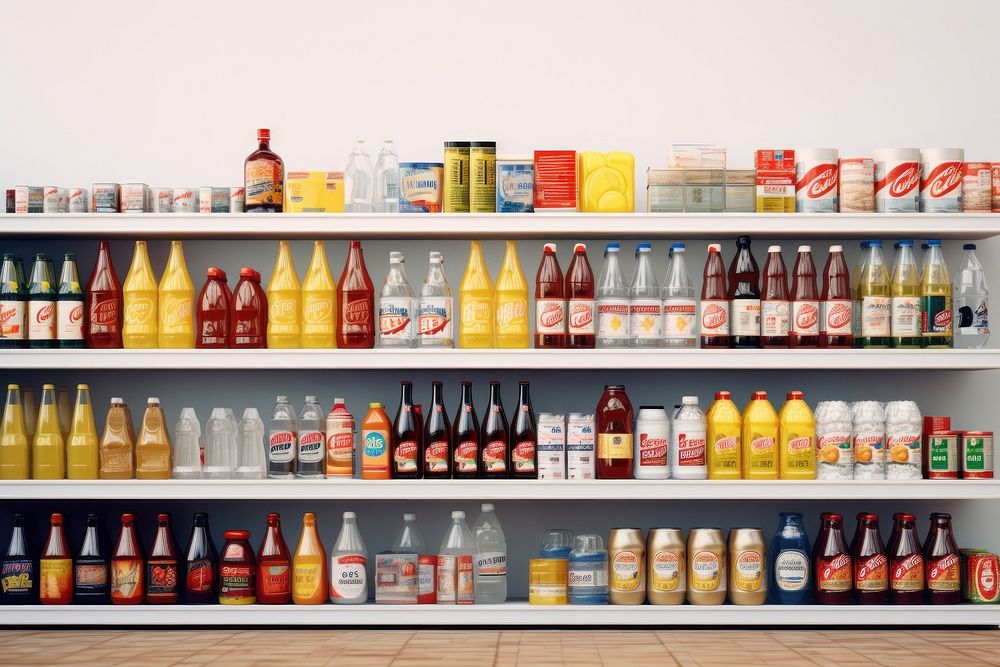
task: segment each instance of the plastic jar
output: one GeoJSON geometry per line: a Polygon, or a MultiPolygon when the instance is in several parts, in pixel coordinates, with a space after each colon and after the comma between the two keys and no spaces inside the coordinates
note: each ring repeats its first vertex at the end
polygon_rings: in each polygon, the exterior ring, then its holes
{"type": "Polygon", "coordinates": [[[226,530],[224,534],[225,541],[219,562],[219,603],[226,605],[241,605],[254,604],[256,600],[256,565],[253,550],[249,544],[250,530],[226,530]]]}
{"type": "Polygon", "coordinates": [[[529,560],[529,604],[536,605],[558,605],[567,604],[568,598],[568,561],[560,558],[542,558],[529,560]]]}
{"type": "Polygon", "coordinates": [[[573,548],[574,538],[573,532],[568,529],[549,529],[545,534],[540,554],[544,559],[568,559],[573,548]]]}
{"type": "Polygon", "coordinates": [[[575,537],[573,550],[569,553],[568,582],[568,599],[570,604],[608,604],[608,553],[600,536],[588,534],[575,537]]]}

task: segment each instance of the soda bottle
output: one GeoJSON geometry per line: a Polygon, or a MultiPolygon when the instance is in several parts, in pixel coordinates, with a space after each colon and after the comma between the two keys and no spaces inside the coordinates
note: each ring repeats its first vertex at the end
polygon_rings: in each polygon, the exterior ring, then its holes
{"type": "Polygon", "coordinates": [[[976,244],[967,243],[963,245],[964,256],[953,287],[954,303],[954,322],[953,326],[954,346],[961,349],[982,348],[989,338],[988,295],[989,291],[986,280],[985,271],[975,254],[976,244]]]}
{"type": "Polygon", "coordinates": [[[373,191],[374,171],[364,140],[356,140],[348,159],[344,174],[345,202],[345,213],[370,213],[374,211],[373,200],[373,191]]]}
{"type": "Polygon", "coordinates": [[[56,404],[55,386],[51,384],[44,384],[39,407],[36,428],[31,453],[32,472],[31,479],[42,480],[65,479],[65,453],[64,442],[61,431],[56,404]]]}
{"type": "Polygon", "coordinates": [[[29,441],[33,441],[34,436],[36,429],[37,412],[34,389],[29,386],[24,386],[21,391],[22,395],[22,403],[24,407],[25,428],[29,441]]]}
{"type": "Polygon", "coordinates": [[[172,448],[169,433],[166,426],[164,416],[158,397],[149,397],[146,409],[142,421],[142,425],[135,444],[135,471],[137,479],[170,479],[172,455],[172,448]]]}
{"type": "Polygon", "coordinates": [[[170,515],[165,513],[157,514],[157,527],[153,543],[146,561],[145,572],[145,595],[147,604],[175,604],[180,600],[181,587],[179,576],[179,566],[176,547],[170,526],[170,515]]]}
{"type": "Polygon", "coordinates": [[[380,288],[380,295],[378,307],[379,325],[378,347],[387,348],[414,348],[417,342],[414,321],[414,305],[418,306],[412,289],[407,279],[404,268],[405,259],[403,253],[394,251],[389,253],[390,261],[389,270],[380,288]]]}
{"type": "Polygon", "coordinates": [[[597,291],[597,315],[598,323],[597,346],[603,348],[627,348],[630,343],[629,310],[630,296],[630,286],[625,280],[621,270],[619,261],[620,243],[607,243],[604,253],[604,261],[597,291]]]}
{"type": "Polygon", "coordinates": [[[21,398],[21,391],[19,385],[9,384],[4,408],[2,425],[0,425],[0,480],[24,480],[29,479],[29,455],[31,444],[26,430],[24,408],[21,398]]]}
{"type": "Polygon", "coordinates": [[[454,450],[452,470],[455,479],[472,479],[479,477],[479,451],[481,446],[480,435],[480,425],[474,407],[472,395],[472,382],[462,380],[460,404],[453,423],[453,438],[454,450]]]}
{"type": "Polygon", "coordinates": [[[707,473],[708,479],[719,479],[738,480],[742,477],[741,446],[740,448],[742,419],[740,411],[732,399],[729,391],[722,390],[715,393],[715,398],[706,415],[706,439],[707,473]]]}
{"type": "Polygon", "coordinates": [[[347,408],[344,399],[339,397],[334,399],[332,407],[326,418],[326,477],[352,477],[354,473],[355,461],[355,423],[352,415],[347,408]]]}
{"type": "Polygon", "coordinates": [[[882,243],[878,240],[868,241],[868,256],[864,263],[859,288],[862,311],[861,322],[862,348],[888,348],[890,343],[891,302],[890,279],[881,252],[882,243]]]}
{"type": "Polygon", "coordinates": [[[40,253],[35,255],[32,266],[31,277],[28,292],[28,330],[29,348],[56,348],[56,329],[55,306],[57,295],[54,277],[49,267],[49,261],[46,255],[40,253]]]}
{"type": "Polygon", "coordinates": [[[535,302],[536,323],[534,348],[565,348],[566,322],[566,300],[564,278],[556,254],[556,243],[545,243],[543,249],[543,256],[536,275],[535,302]]]}
{"type": "Polygon", "coordinates": [[[14,256],[10,254],[4,254],[0,268],[0,349],[22,348],[27,346],[27,326],[28,322],[27,295],[27,288],[19,278],[14,256]]]}
{"type": "Polygon", "coordinates": [[[325,415],[318,403],[316,395],[305,396],[305,402],[297,421],[297,434],[296,469],[295,476],[299,478],[321,478],[325,477],[326,459],[326,452],[325,415]]]}
{"type": "Polygon", "coordinates": [[[789,344],[790,315],[790,302],[787,273],[779,245],[773,245],[768,247],[768,256],[765,264],[762,285],[761,326],[761,348],[787,348],[789,344]]]}
{"type": "Polygon", "coordinates": [[[374,288],[365,265],[360,241],[351,241],[345,266],[338,284],[337,315],[337,335],[336,346],[340,348],[355,349],[370,349],[374,347],[374,288]]]}
{"type": "Polygon", "coordinates": [[[132,432],[131,418],[121,397],[112,397],[105,421],[105,426],[99,447],[100,479],[132,479],[134,475],[134,453],[133,448],[134,438],[132,432]]]}
{"type": "Polygon", "coordinates": [[[37,603],[39,590],[39,573],[38,562],[31,547],[25,527],[25,516],[16,512],[13,516],[11,535],[7,549],[0,563],[0,601],[6,605],[37,603]]]}
{"type": "Polygon", "coordinates": [[[849,271],[841,245],[831,245],[824,271],[821,298],[821,315],[820,346],[826,348],[852,348],[853,338],[851,333],[853,304],[851,291],[849,271]]]}
{"type": "MultiPolygon", "coordinates": [[[[287,604],[292,601],[292,559],[282,533],[279,513],[272,512],[267,514],[267,528],[257,555],[256,563],[257,571],[257,602],[261,604],[287,604]]],[[[323,594],[325,600],[326,592],[324,587],[323,594]]]]}
{"type": "Polygon", "coordinates": [[[194,288],[185,263],[181,241],[172,241],[168,261],[159,285],[157,302],[159,311],[158,338],[158,348],[193,348],[195,340],[194,317],[194,288]]]}
{"type": "Polygon", "coordinates": [[[596,471],[598,479],[630,479],[633,475],[633,408],[623,385],[605,385],[603,393],[597,405],[596,414],[597,440],[597,467],[596,471]]]}
{"type": "Polygon", "coordinates": [[[586,252],[586,245],[578,242],[574,247],[574,254],[566,273],[564,292],[568,300],[567,330],[566,347],[571,348],[591,349],[595,347],[595,311],[596,307],[594,277],[586,252]]]}
{"type": "MultiPolygon", "coordinates": [[[[84,329],[86,319],[84,310],[85,302],[85,297],[80,285],[74,253],[65,253],[62,267],[56,303],[56,334],[59,348],[65,348],[103,347],[99,345],[91,345],[85,342],[84,329]]],[[[101,316],[107,315],[102,309],[101,316]]],[[[88,334],[91,329],[88,322],[88,334]]]]}
{"type": "Polygon", "coordinates": [[[72,412],[73,408],[69,394],[69,388],[66,386],[59,386],[57,392],[57,404],[59,416],[61,432],[64,438],[64,441],[68,439],[72,421],[72,412]]]}
{"type": "Polygon", "coordinates": [[[919,539],[916,530],[916,518],[913,514],[895,513],[894,518],[894,526],[887,548],[889,563],[889,603],[894,604],[921,604],[924,598],[925,580],[924,560],[919,539]]]}
{"type": "MultiPolygon", "coordinates": [[[[925,566],[925,577],[927,592],[927,601],[931,604],[957,604],[961,602],[961,560],[953,534],[950,513],[931,513],[930,518],[931,526],[923,546],[923,555],[925,566]]],[[[930,251],[932,256],[928,258],[928,269],[933,260],[933,244],[930,251]]]]}
{"type": "Polygon", "coordinates": [[[207,479],[231,479],[236,463],[234,453],[230,451],[230,435],[224,407],[217,407],[212,410],[206,424],[206,437],[204,451],[204,467],[201,475],[207,479]]]}
{"type": "Polygon", "coordinates": [[[85,338],[87,348],[122,348],[122,289],[113,265],[108,241],[100,241],[95,265],[86,289],[86,326],[85,338]]]}
{"type": "Polygon", "coordinates": [[[695,299],[696,293],[686,267],[685,256],[686,247],[684,243],[674,243],[671,248],[669,264],[661,290],[663,301],[663,320],[664,348],[694,348],[696,344],[695,324],[697,317],[697,303],[695,299]]]}
{"type": "MultiPolygon", "coordinates": [[[[355,512],[343,512],[343,520],[341,529],[330,555],[330,599],[335,604],[364,604],[368,599],[367,562],[367,550],[359,530],[355,512]]],[[[386,465],[386,479],[389,473],[386,465]]]]}
{"type": "Polygon", "coordinates": [[[279,241],[279,247],[271,277],[267,289],[268,316],[267,333],[267,348],[298,348],[302,346],[301,334],[302,308],[302,292],[288,241],[279,241]]]}
{"type": "Polygon", "coordinates": [[[77,480],[94,480],[99,478],[99,443],[92,408],[89,388],[88,384],[77,384],[77,393],[71,428],[66,444],[67,478],[77,480]]]}
{"type": "Polygon", "coordinates": [[[260,416],[257,409],[248,407],[244,411],[243,415],[237,425],[237,447],[236,468],[233,474],[234,479],[265,479],[267,475],[267,452],[264,444],[265,432],[263,421],[260,416]]]}
{"type": "Polygon", "coordinates": [[[292,601],[296,604],[322,604],[327,601],[329,582],[326,552],[323,546],[318,532],[316,516],[313,512],[306,512],[303,517],[303,525],[296,551],[292,563],[292,601]]]}
{"type": "Polygon", "coordinates": [[[510,448],[510,435],[509,424],[504,411],[500,395],[500,381],[491,381],[489,401],[486,415],[483,421],[479,452],[479,470],[482,477],[488,479],[505,478],[509,476],[511,455],[510,448]]]}
{"type": "Polygon", "coordinates": [[[812,552],[814,572],[816,601],[821,604],[850,604],[852,597],[853,571],[851,554],[848,549],[843,530],[843,515],[825,512],[821,516],[821,528],[812,552]]]}
{"type": "Polygon", "coordinates": [[[43,604],[70,604],[73,598],[73,560],[67,542],[63,526],[63,516],[55,512],[50,519],[50,531],[41,555],[39,565],[39,601],[43,604]]]}
{"type": "Polygon", "coordinates": [[[772,539],[768,572],[768,602],[772,604],[804,604],[809,602],[812,594],[812,565],[810,561],[811,550],[801,513],[781,512],[777,528],[772,539]]]}
{"type": "Polygon", "coordinates": [[[816,422],[812,411],[804,400],[802,391],[791,391],[786,396],[786,401],[779,414],[779,439],[778,454],[780,479],[816,479],[816,422]]]}
{"type": "Polygon", "coordinates": [[[522,380],[519,384],[519,395],[518,404],[512,426],[511,449],[510,457],[511,461],[511,476],[515,478],[528,479],[536,479],[538,475],[537,462],[537,427],[535,415],[529,393],[529,382],[522,380]]]}
{"type": "Polygon", "coordinates": [[[952,348],[952,294],[948,271],[943,257],[940,240],[928,240],[927,258],[923,270],[920,290],[922,326],[921,330],[922,348],[952,348]]]}
{"type": "Polygon", "coordinates": [[[504,532],[495,512],[495,506],[490,503],[482,503],[481,513],[474,524],[472,531],[474,535],[476,549],[475,558],[475,584],[476,604],[504,604],[507,599],[507,546],[504,532]]]}
{"type": "Polygon", "coordinates": [[[854,563],[854,584],[857,604],[886,604],[888,599],[889,578],[888,561],[879,531],[878,516],[874,514],[866,514],[863,520],[860,534],[857,538],[852,555],[854,563]]]}
{"type": "Polygon", "coordinates": [[[452,477],[452,464],[454,452],[451,427],[443,402],[443,382],[433,380],[431,404],[429,414],[424,426],[423,435],[424,451],[422,461],[422,469],[423,477],[427,479],[447,479],[452,477]]]}
{"type": "Polygon", "coordinates": [[[731,348],[729,312],[730,308],[726,283],[726,270],[721,254],[721,244],[708,244],[708,254],[703,275],[700,310],[701,332],[701,348],[731,348]]]}
{"type": "Polygon", "coordinates": [[[242,267],[240,271],[240,279],[233,295],[229,331],[231,338],[229,346],[235,349],[259,349],[266,348],[266,337],[269,311],[267,297],[260,283],[261,275],[251,267],[242,267]]]}
{"type": "Polygon", "coordinates": [[[386,414],[382,403],[370,402],[368,411],[361,425],[362,456],[361,461],[361,479],[378,479],[382,480],[391,478],[390,457],[390,445],[392,438],[392,425],[386,414]]]}
{"type": "Polygon", "coordinates": [[[631,283],[629,312],[630,347],[643,348],[662,346],[663,327],[661,290],[652,267],[650,243],[639,243],[636,250],[636,264],[631,283]]]}
{"type": "Polygon", "coordinates": [[[256,564],[254,555],[249,543],[250,530],[226,530],[223,534],[225,539],[218,568],[219,590],[218,604],[227,605],[247,605],[256,603],[256,564]]]}
{"type": "Polygon", "coordinates": [[[286,396],[278,395],[270,418],[268,452],[268,479],[290,479],[295,476],[296,466],[296,454],[297,432],[296,417],[293,409],[286,396]]]}
{"type": "Polygon", "coordinates": [[[480,241],[472,241],[468,262],[459,286],[459,311],[460,315],[458,345],[462,348],[489,348],[494,347],[495,310],[493,285],[483,257],[480,241]]]}
{"type": "Polygon", "coordinates": [[[335,309],[336,287],[329,268],[325,252],[325,243],[321,240],[315,240],[313,244],[313,254],[302,284],[301,294],[302,306],[302,334],[301,339],[303,348],[333,348],[335,344],[335,309]]]}
{"type": "Polygon", "coordinates": [[[531,346],[531,332],[528,317],[528,285],[519,261],[517,241],[507,240],[500,271],[498,275],[493,296],[495,311],[495,332],[496,348],[527,348],[531,346]]]}
{"type": "Polygon", "coordinates": [[[432,250],[429,254],[429,268],[421,290],[418,317],[418,341],[420,347],[441,347],[454,348],[453,321],[453,294],[445,276],[443,254],[432,250]]]}
{"type": "Polygon", "coordinates": [[[727,297],[731,303],[731,342],[733,348],[758,348],[760,343],[761,295],[759,287],[760,279],[760,271],[750,248],[751,241],[749,235],[742,235],[737,238],[737,251],[730,265],[728,275],[728,292],[727,297]]]}
{"type": "Polygon", "coordinates": [[[232,295],[229,289],[225,272],[217,267],[208,267],[206,274],[206,280],[198,296],[198,305],[196,319],[197,336],[195,342],[195,347],[201,349],[209,348],[216,349],[228,348],[231,336],[229,332],[232,295]]]}
{"type": "Polygon", "coordinates": [[[217,602],[218,584],[216,573],[218,558],[217,552],[211,537],[207,513],[194,513],[193,526],[186,551],[183,595],[185,604],[211,604],[217,602]]]}
{"type": "Polygon", "coordinates": [[[767,391],[758,390],[752,393],[751,399],[745,407],[742,416],[742,426],[741,437],[743,452],[743,478],[751,480],[778,480],[778,447],[779,419],[777,413],[767,397],[767,391]]]}
{"type": "Polygon", "coordinates": [[[421,477],[422,470],[423,452],[421,446],[421,433],[414,410],[412,395],[412,382],[404,380],[401,384],[401,391],[400,402],[393,422],[392,433],[391,476],[396,479],[417,479],[421,477]]]}
{"type": "Polygon", "coordinates": [[[438,577],[437,604],[473,604],[476,600],[474,563],[477,546],[475,538],[466,523],[464,511],[452,511],[452,521],[438,551],[438,577]]]}
{"type": "Polygon", "coordinates": [[[111,578],[110,595],[112,604],[135,605],[144,603],[145,579],[143,555],[134,525],[134,514],[126,513],[121,516],[122,525],[111,560],[111,578]]]}
{"type": "Polygon", "coordinates": [[[900,240],[891,277],[890,328],[892,348],[919,348],[921,344],[920,287],[920,278],[912,251],[913,241],[900,240]]]}
{"type": "Polygon", "coordinates": [[[123,311],[122,340],[124,348],[133,349],[156,348],[158,344],[158,284],[149,259],[146,241],[136,241],[131,265],[123,285],[123,311]]]}
{"type": "Polygon", "coordinates": [[[97,515],[92,513],[87,516],[84,536],[76,558],[73,564],[73,574],[74,604],[107,604],[109,600],[109,577],[110,563],[103,537],[103,532],[99,526],[97,515]]]}
{"type": "Polygon", "coordinates": [[[385,140],[382,148],[376,161],[374,173],[374,212],[379,213],[399,213],[400,179],[399,158],[392,140],[385,140]]]}
{"type": "Polygon", "coordinates": [[[861,349],[862,345],[861,326],[862,328],[862,305],[860,288],[862,277],[865,271],[865,263],[868,257],[868,249],[869,241],[865,240],[860,242],[860,252],[856,263],[851,272],[852,314],[852,344],[853,348],[861,349]]]}
{"type": "Polygon", "coordinates": [[[270,130],[265,127],[257,130],[258,148],[247,157],[244,164],[245,186],[245,212],[281,213],[283,209],[284,177],[284,167],[282,159],[270,149],[270,130]]]}
{"type": "Polygon", "coordinates": [[[815,348],[819,346],[819,296],[816,283],[816,272],[811,253],[811,246],[803,245],[798,247],[798,254],[793,269],[791,297],[792,301],[790,347],[797,348],[815,348]]]}

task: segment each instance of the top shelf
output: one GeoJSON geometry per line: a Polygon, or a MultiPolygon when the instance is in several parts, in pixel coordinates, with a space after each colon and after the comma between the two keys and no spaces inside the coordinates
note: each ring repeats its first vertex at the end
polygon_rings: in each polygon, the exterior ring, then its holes
{"type": "Polygon", "coordinates": [[[719,239],[750,233],[766,238],[814,238],[837,239],[866,238],[943,238],[975,240],[1000,236],[1000,214],[760,214],[750,213],[604,214],[566,213],[506,214],[156,214],[0,214],[0,237],[9,236],[181,238],[212,238],[403,239],[431,238],[474,239],[537,238],[544,239],[719,239]]]}

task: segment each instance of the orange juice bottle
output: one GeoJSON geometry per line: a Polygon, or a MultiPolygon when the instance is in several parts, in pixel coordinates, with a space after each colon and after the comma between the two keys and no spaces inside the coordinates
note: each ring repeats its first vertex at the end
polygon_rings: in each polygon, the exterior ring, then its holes
{"type": "Polygon", "coordinates": [[[195,337],[194,314],[194,288],[184,258],[182,241],[172,241],[169,257],[158,290],[158,347],[163,348],[172,348],[179,349],[194,348],[195,337]]]}
{"type": "Polygon", "coordinates": [[[136,441],[135,450],[135,470],[137,479],[167,479],[171,478],[172,447],[163,412],[160,406],[159,399],[155,397],[150,397],[143,417],[141,429],[136,441]]]}
{"type": "Polygon", "coordinates": [[[327,567],[326,553],[319,536],[315,514],[311,512],[304,513],[302,532],[293,558],[292,569],[292,599],[295,604],[307,604],[312,605],[326,603],[329,585],[327,567]]]}
{"type": "Polygon", "coordinates": [[[267,289],[267,299],[269,304],[267,334],[267,348],[298,348],[302,346],[301,333],[302,294],[299,280],[296,273],[288,241],[280,241],[278,253],[267,289]]]}
{"type": "Polygon", "coordinates": [[[362,446],[361,475],[362,479],[390,479],[389,454],[389,445],[392,426],[382,404],[378,402],[372,402],[362,424],[362,446]]]}
{"type": "Polygon", "coordinates": [[[519,262],[517,245],[515,241],[508,239],[494,294],[495,310],[496,348],[530,348],[531,335],[528,317],[528,284],[519,262]]]}
{"type": "Polygon", "coordinates": [[[78,384],[76,400],[69,437],[66,444],[67,474],[67,479],[86,480],[99,479],[99,442],[94,419],[88,384],[78,384]]]}
{"type": "Polygon", "coordinates": [[[816,457],[815,453],[816,433],[816,426],[814,414],[803,398],[802,391],[792,391],[787,394],[786,401],[779,414],[779,430],[778,451],[780,479],[816,479],[816,457]]]}
{"type": "Polygon", "coordinates": [[[301,291],[302,311],[302,324],[301,347],[306,348],[335,348],[335,305],[336,285],[329,268],[325,252],[325,244],[321,239],[313,243],[313,254],[303,282],[301,291]]]}
{"type": "Polygon", "coordinates": [[[741,436],[743,455],[743,478],[753,480],[778,480],[778,451],[777,446],[779,425],[777,413],[769,401],[765,391],[754,391],[743,412],[741,436]]]}
{"type": "Polygon", "coordinates": [[[493,285],[483,257],[481,242],[472,240],[468,262],[459,287],[459,310],[460,316],[458,342],[459,348],[492,348],[494,344],[494,318],[493,285]]]}
{"type": "Polygon", "coordinates": [[[32,479],[52,480],[65,478],[65,448],[60,426],[57,407],[56,388],[51,384],[44,384],[40,401],[35,434],[31,453],[32,469],[32,479]]]}
{"type": "Polygon", "coordinates": [[[99,475],[101,479],[132,479],[134,475],[134,437],[131,416],[122,398],[114,397],[111,401],[109,409],[106,416],[105,427],[99,446],[99,475]]]}
{"type": "Polygon", "coordinates": [[[715,398],[706,415],[707,425],[707,441],[706,446],[708,474],[709,479],[731,480],[741,479],[742,473],[740,440],[741,441],[742,416],[738,408],[731,398],[730,392],[722,390],[716,393],[715,398]]]}
{"type": "Polygon", "coordinates": [[[24,480],[29,478],[29,455],[30,447],[26,427],[24,409],[21,399],[20,387],[16,384],[9,384],[0,432],[0,480],[24,480]]]}
{"type": "Polygon", "coordinates": [[[123,285],[124,317],[122,333],[123,347],[129,349],[158,348],[158,284],[149,259],[146,241],[136,241],[132,263],[123,285]]]}

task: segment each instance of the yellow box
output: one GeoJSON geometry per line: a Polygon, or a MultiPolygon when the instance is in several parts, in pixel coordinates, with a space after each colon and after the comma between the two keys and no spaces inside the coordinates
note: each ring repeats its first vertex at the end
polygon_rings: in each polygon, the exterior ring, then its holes
{"type": "Polygon", "coordinates": [[[344,194],[344,172],[314,172],[288,172],[286,178],[284,211],[291,213],[343,213],[345,209],[344,194]]]}
{"type": "Polygon", "coordinates": [[[579,210],[583,212],[606,212],[611,213],[634,212],[634,188],[635,180],[634,157],[631,153],[619,151],[604,153],[593,151],[579,152],[578,164],[579,192],[579,210]]]}

